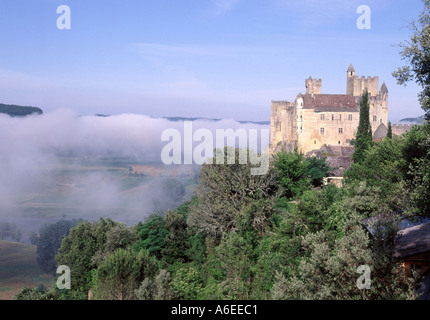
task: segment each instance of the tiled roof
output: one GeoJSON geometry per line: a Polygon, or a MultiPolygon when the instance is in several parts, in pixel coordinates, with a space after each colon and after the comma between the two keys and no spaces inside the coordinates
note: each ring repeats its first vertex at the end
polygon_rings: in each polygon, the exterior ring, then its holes
{"type": "Polygon", "coordinates": [[[382,122],[378,127],[374,134],[373,138],[376,139],[382,139],[386,137],[388,132],[388,129],[382,122]]]}
{"type": "Polygon", "coordinates": [[[340,112],[343,111],[358,112],[359,110],[356,99],[352,95],[338,94],[304,94],[303,99],[304,103],[303,108],[314,109],[318,112],[319,111],[336,111],[340,112]]]}
{"type": "Polygon", "coordinates": [[[408,228],[400,231],[399,233],[400,237],[396,244],[395,251],[395,256],[402,258],[430,251],[430,223],[425,223],[419,225],[408,228]]]}

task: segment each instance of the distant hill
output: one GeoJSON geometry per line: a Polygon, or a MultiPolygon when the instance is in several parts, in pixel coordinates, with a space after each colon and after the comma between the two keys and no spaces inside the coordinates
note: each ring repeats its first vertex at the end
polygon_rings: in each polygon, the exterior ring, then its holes
{"type": "Polygon", "coordinates": [[[424,120],[424,115],[419,117],[413,118],[409,118],[401,119],[400,122],[402,124],[423,124],[424,120]]]}
{"type": "Polygon", "coordinates": [[[0,105],[0,113],[7,114],[12,117],[20,117],[29,115],[34,114],[43,114],[43,113],[42,109],[38,108],[38,107],[24,106],[1,104],[0,105]]]}
{"type": "MultiPolygon", "coordinates": [[[[211,121],[216,122],[224,120],[222,119],[211,118],[195,117],[162,117],[160,118],[175,122],[180,121],[178,122],[187,121],[196,121],[200,120],[207,121],[211,121]]],[[[234,120],[242,124],[246,124],[248,123],[260,125],[270,125],[270,121],[246,121],[234,120]]]]}

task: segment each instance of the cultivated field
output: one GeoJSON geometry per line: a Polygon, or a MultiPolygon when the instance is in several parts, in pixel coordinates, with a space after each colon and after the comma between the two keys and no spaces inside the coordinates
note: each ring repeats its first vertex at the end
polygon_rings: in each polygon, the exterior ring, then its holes
{"type": "Polygon", "coordinates": [[[43,285],[47,288],[50,288],[55,282],[55,277],[45,274],[38,266],[37,261],[36,246],[28,244],[4,241],[0,241],[0,300],[13,300],[13,297],[22,290],[25,286],[30,287],[35,287],[39,285],[43,285]]]}

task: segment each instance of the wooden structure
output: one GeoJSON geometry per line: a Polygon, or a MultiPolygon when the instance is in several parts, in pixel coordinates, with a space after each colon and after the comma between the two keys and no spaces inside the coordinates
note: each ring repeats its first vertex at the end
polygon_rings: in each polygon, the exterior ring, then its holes
{"type": "Polygon", "coordinates": [[[395,253],[395,257],[403,261],[404,263],[407,276],[411,276],[412,268],[419,268],[419,273],[418,278],[422,280],[423,288],[423,299],[430,299],[430,290],[429,286],[430,280],[430,222],[421,224],[398,231],[400,236],[396,242],[395,253]]]}

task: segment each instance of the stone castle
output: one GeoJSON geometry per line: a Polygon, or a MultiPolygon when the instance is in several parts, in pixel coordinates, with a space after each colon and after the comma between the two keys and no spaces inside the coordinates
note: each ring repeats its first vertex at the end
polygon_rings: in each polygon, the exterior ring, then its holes
{"type": "Polygon", "coordinates": [[[347,85],[345,94],[321,94],[322,80],[309,77],[305,82],[306,94],[299,93],[293,102],[285,101],[272,101],[271,110],[271,149],[273,153],[281,150],[292,151],[296,148],[305,154],[315,150],[319,150],[324,147],[351,147],[350,141],[354,138],[359,122],[359,103],[363,92],[367,89],[369,94],[370,110],[370,119],[374,139],[380,139],[386,136],[388,124],[388,90],[385,83],[379,88],[379,77],[360,77],[356,75],[352,64],[347,71],[347,85]]]}

